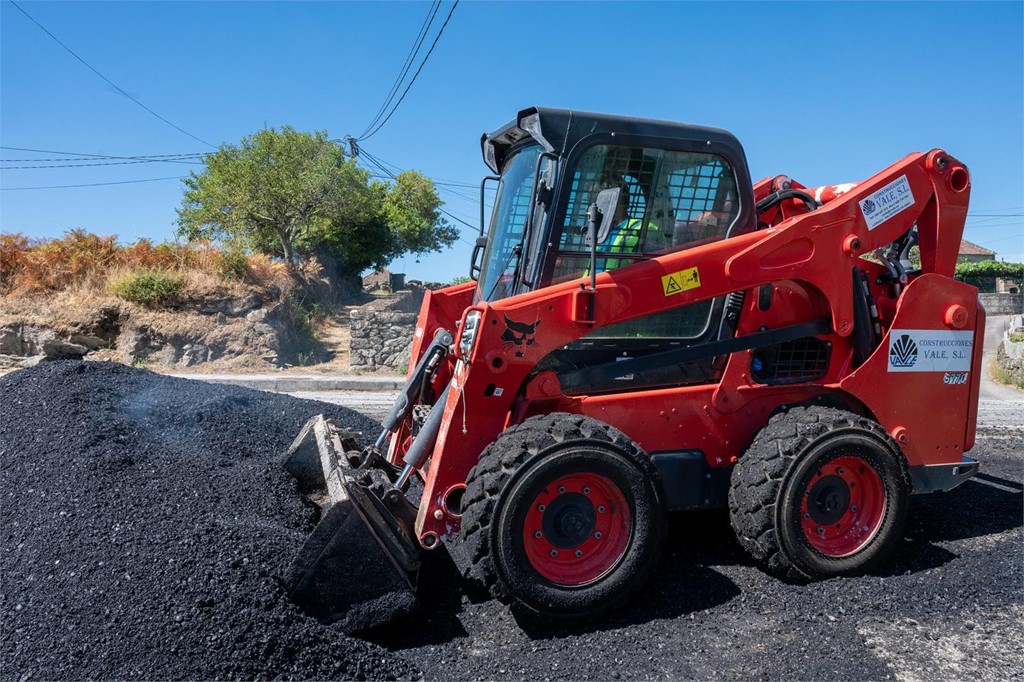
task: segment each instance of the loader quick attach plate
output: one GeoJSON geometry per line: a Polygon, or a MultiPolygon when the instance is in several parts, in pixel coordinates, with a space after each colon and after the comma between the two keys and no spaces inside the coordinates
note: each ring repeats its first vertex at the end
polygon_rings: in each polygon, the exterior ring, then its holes
{"type": "Polygon", "coordinates": [[[323,621],[338,624],[346,633],[358,632],[388,623],[411,612],[416,604],[415,584],[420,562],[417,548],[378,497],[356,480],[355,472],[345,454],[346,446],[354,444],[354,440],[320,415],[307,422],[289,450],[285,462],[286,469],[298,479],[300,492],[321,507],[321,519],[290,565],[284,579],[290,598],[305,611],[323,621]]]}

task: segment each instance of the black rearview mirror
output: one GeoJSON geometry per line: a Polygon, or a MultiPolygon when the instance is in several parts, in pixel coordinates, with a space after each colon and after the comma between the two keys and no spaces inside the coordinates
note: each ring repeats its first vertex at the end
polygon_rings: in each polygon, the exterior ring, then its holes
{"type": "Polygon", "coordinates": [[[480,236],[476,239],[471,258],[470,278],[478,281],[482,266],[481,258],[487,245],[488,239],[486,236],[480,236]]]}

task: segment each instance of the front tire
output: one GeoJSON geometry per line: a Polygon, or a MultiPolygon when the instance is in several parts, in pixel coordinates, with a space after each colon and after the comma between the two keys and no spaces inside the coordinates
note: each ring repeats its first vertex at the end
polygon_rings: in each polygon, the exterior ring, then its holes
{"type": "Polygon", "coordinates": [[[738,462],[732,476],[729,496],[730,520],[740,543],[767,571],[788,579],[819,579],[869,572],[893,552],[902,535],[909,505],[910,483],[905,458],[883,428],[872,420],[844,411],[821,407],[795,408],[772,418],[738,462]]]}
{"type": "Polygon", "coordinates": [[[463,509],[462,538],[471,559],[470,574],[488,586],[495,597],[524,606],[530,611],[561,622],[589,620],[624,603],[645,581],[659,558],[665,535],[665,515],[659,478],[651,460],[626,435],[599,421],[577,415],[558,413],[530,419],[505,431],[483,454],[469,476],[463,509]]]}

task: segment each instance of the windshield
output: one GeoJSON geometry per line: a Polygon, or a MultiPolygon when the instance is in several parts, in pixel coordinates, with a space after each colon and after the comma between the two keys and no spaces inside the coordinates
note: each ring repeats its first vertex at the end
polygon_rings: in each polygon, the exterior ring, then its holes
{"type": "Polygon", "coordinates": [[[541,151],[540,146],[532,145],[514,151],[507,161],[497,190],[479,282],[479,292],[483,300],[492,301],[507,297],[513,293],[515,273],[520,256],[519,251],[527,221],[530,199],[532,195],[537,158],[541,151]]]}

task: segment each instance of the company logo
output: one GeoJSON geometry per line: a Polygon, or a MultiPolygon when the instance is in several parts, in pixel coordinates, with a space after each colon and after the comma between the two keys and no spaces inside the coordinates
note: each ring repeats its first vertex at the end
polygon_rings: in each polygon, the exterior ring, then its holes
{"type": "Polygon", "coordinates": [[[903,334],[890,346],[890,365],[893,367],[911,367],[917,362],[918,356],[918,346],[908,334],[903,334]]]}
{"type": "MultiPolygon", "coordinates": [[[[501,339],[504,343],[506,347],[517,346],[515,347],[532,346],[535,342],[536,327],[540,324],[540,319],[531,324],[523,323],[514,321],[505,316],[504,318],[507,328],[502,334],[501,339]]],[[[517,350],[515,354],[518,357],[523,357],[522,350],[517,350]]]]}
{"type": "Polygon", "coordinates": [[[864,200],[861,205],[862,205],[862,209],[865,214],[873,214],[877,207],[875,203],[870,198],[864,200]]]}

